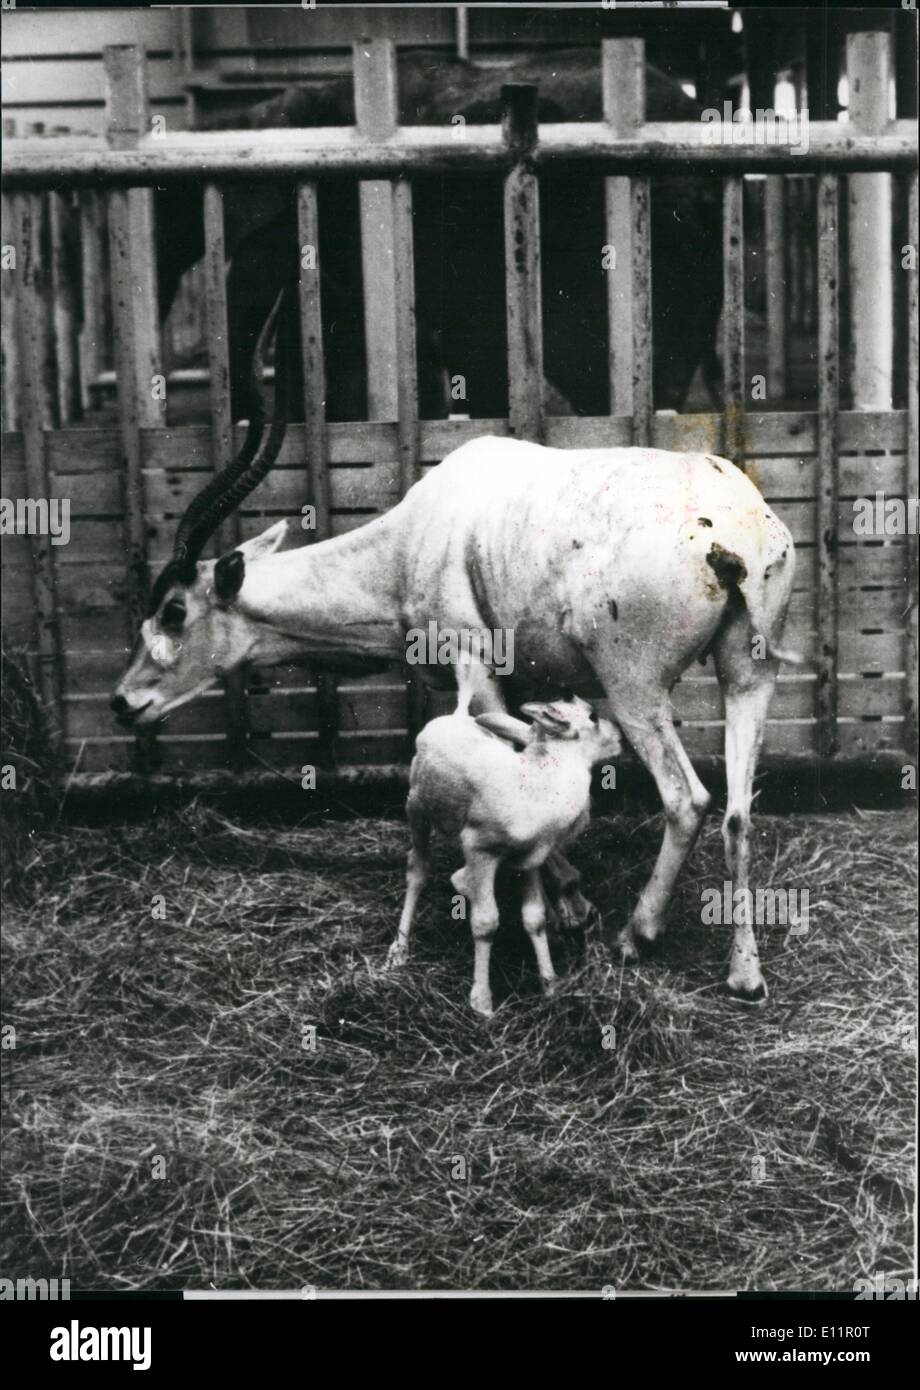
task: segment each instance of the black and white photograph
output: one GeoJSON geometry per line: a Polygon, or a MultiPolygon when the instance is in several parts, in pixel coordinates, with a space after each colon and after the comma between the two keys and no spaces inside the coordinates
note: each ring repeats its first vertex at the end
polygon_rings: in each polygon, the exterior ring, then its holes
{"type": "Polygon", "coordinates": [[[195,1301],[443,1299],[839,1299],[832,1314],[788,1305],[778,1336],[752,1312],[720,1340],[724,1361],[869,1362],[867,1307],[916,1299],[918,588],[917,14],[915,7],[562,4],[50,6],[3,2],[2,21],[2,1100],[1,1299],[48,1304],[54,1325],[35,1362],[158,1362],[138,1328],[97,1326],[82,1295],[132,1298],[130,1324],[154,1296],[195,1301]]]}

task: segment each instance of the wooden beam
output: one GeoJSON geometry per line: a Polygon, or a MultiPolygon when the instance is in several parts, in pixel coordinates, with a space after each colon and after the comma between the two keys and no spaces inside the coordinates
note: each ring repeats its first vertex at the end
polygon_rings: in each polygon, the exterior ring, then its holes
{"type": "MultiPolygon", "coordinates": [[[[890,176],[884,172],[852,175],[848,188],[850,288],[850,339],[852,346],[852,399],[857,409],[883,409],[891,407],[893,378],[892,188],[890,176]]],[[[847,36],[846,54],[850,98],[849,129],[870,137],[880,137],[888,122],[890,70],[890,34],[881,32],[858,32],[847,36]]]]}
{"type": "MultiPolygon", "coordinates": [[[[212,465],[215,474],[229,466],[234,456],[226,277],[225,233],[223,196],[220,187],[212,183],[205,183],[203,202],[204,242],[204,292],[211,423],[212,465]]],[[[250,667],[246,664],[226,675],[224,713],[230,764],[237,769],[246,765],[250,731],[247,692],[250,667]]],[[[218,555],[236,546],[241,538],[239,515],[234,513],[218,528],[216,547],[218,555]]]]}
{"type": "Polygon", "coordinates": [[[782,174],[768,176],[765,183],[764,224],[767,356],[767,396],[773,406],[781,405],[786,395],[787,336],[786,260],[786,179],[782,174]]]}
{"type": "MultiPolygon", "coordinates": [[[[165,424],[165,394],[154,388],[160,373],[156,280],[156,260],[152,196],[150,189],[112,188],[108,201],[108,226],[115,362],[118,379],[118,411],[125,486],[126,636],[129,648],[133,643],[146,613],[148,579],[147,514],[142,456],[141,430],[165,424]]],[[[147,126],[148,112],[144,52],[136,46],[108,46],[103,52],[106,92],[106,129],[115,150],[125,151],[147,126]]],[[[134,753],[139,766],[146,769],[156,762],[155,736],[149,732],[138,734],[134,753]]]]}
{"type": "MultiPolygon", "coordinates": [[[[42,309],[51,269],[45,260],[42,230],[44,211],[42,194],[17,194],[12,208],[18,262],[14,278],[21,397],[20,402],[26,489],[30,498],[51,504],[52,489],[46,454],[45,424],[50,410],[47,398],[49,382],[45,368],[48,321],[42,309]]],[[[54,549],[51,536],[37,528],[29,537],[29,543],[39,691],[47,718],[52,745],[58,750],[65,732],[62,696],[63,686],[63,657],[59,630],[54,549]]]]}
{"type": "MultiPolygon", "coordinates": [[[[330,536],[330,497],[327,431],[325,414],[326,396],[325,366],[323,347],[317,186],[312,182],[299,185],[297,191],[298,238],[300,272],[299,281],[300,331],[302,349],[304,420],[304,441],[306,460],[306,485],[308,501],[315,509],[315,527],[306,531],[307,543],[325,540],[330,536]]],[[[313,674],[317,689],[319,747],[317,756],[321,767],[335,767],[338,761],[339,712],[336,676],[319,670],[313,674]]]]}
{"type": "MultiPolygon", "coordinates": [[[[204,175],[218,182],[313,178],[342,175],[373,179],[460,172],[506,172],[511,158],[497,126],[466,126],[459,135],[439,127],[402,127],[387,141],[360,140],[339,128],[203,133],[178,132],[165,137],[144,139],[137,149],[110,150],[98,140],[47,137],[36,150],[36,141],[8,141],[4,154],[4,180],[8,190],[60,185],[87,187],[144,186],[172,182],[200,184],[204,175]]],[[[690,122],[646,123],[632,140],[612,141],[606,123],[555,123],[544,126],[532,159],[534,170],[563,169],[601,175],[779,173],[852,172],[908,169],[917,165],[916,123],[897,120],[878,136],[868,136],[836,122],[810,124],[808,146],[763,143],[762,134],[736,132],[731,144],[712,144],[711,126],[690,122]]]]}
{"type": "MultiPolygon", "coordinates": [[[[413,226],[412,221],[412,187],[406,179],[394,185],[394,239],[396,303],[397,307],[396,339],[397,404],[400,495],[404,495],[420,476],[416,327],[413,226]]],[[[415,736],[426,722],[428,710],[427,688],[417,669],[409,668],[407,687],[407,724],[410,756],[414,749],[415,736]]]]}
{"type": "MultiPolygon", "coordinates": [[[[633,210],[628,177],[618,176],[605,179],[606,242],[614,263],[606,269],[608,316],[608,365],[611,415],[633,413],[633,293],[632,274],[633,260],[631,234],[633,210]]],[[[644,39],[603,39],[601,61],[603,113],[613,139],[635,136],[645,119],[645,95],[644,39]]]]}
{"type": "MultiPolygon", "coordinates": [[[[2,395],[3,427],[5,431],[17,431],[20,426],[21,382],[20,378],[16,304],[16,275],[8,270],[4,270],[0,279],[0,350],[2,354],[2,395]]],[[[2,197],[2,213],[0,217],[0,241],[4,247],[17,244],[19,232],[17,227],[12,196],[3,192],[2,197]]]]}
{"type": "Polygon", "coordinates": [[[828,759],[838,751],[838,539],[837,535],[839,448],[839,323],[838,178],[834,175],[825,175],[818,179],[818,445],[815,538],[817,553],[817,622],[818,626],[816,704],[818,755],[828,759]]]}
{"type": "Polygon", "coordinates": [[[51,255],[51,291],[53,328],[55,351],[57,414],[61,424],[66,425],[80,418],[82,410],[79,367],[78,317],[76,271],[74,252],[79,231],[73,193],[52,192],[49,196],[51,255]]]}
{"type": "Polygon", "coordinates": [[[630,180],[630,208],[632,259],[632,292],[633,310],[632,333],[632,358],[633,444],[640,447],[648,447],[651,439],[653,407],[652,283],[650,182],[648,178],[636,176],[630,180]]]}
{"type": "Polygon", "coordinates": [[[746,417],[744,267],[743,183],[741,176],[733,176],[725,180],[723,188],[723,346],[724,406],[724,452],[738,467],[743,468],[746,454],[746,417]]]}
{"type": "Polygon", "coordinates": [[[503,85],[505,140],[515,162],[504,180],[504,225],[508,347],[509,419],[511,432],[519,438],[538,441],[542,438],[544,385],[540,259],[539,187],[531,163],[537,137],[537,88],[529,85],[503,85]]]}
{"type": "MultiPolygon", "coordinates": [[[[905,466],[904,493],[909,498],[917,498],[920,494],[920,384],[918,380],[918,341],[920,337],[920,315],[918,311],[918,270],[915,261],[913,267],[904,271],[908,277],[908,329],[907,338],[908,358],[907,389],[908,433],[905,466]]],[[[906,682],[905,705],[905,747],[914,758],[918,757],[918,666],[920,659],[920,641],[918,637],[918,610],[920,606],[920,541],[916,533],[907,536],[908,556],[908,611],[906,623],[905,660],[906,682]]],[[[908,181],[908,245],[916,250],[920,243],[920,219],[918,215],[918,178],[915,172],[908,181]]]]}
{"type": "MultiPolygon", "coordinates": [[[[397,419],[396,318],[397,313],[394,280],[394,251],[395,233],[392,185],[386,180],[362,181],[359,192],[369,419],[397,419]]],[[[353,62],[356,123],[359,132],[372,141],[388,140],[396,131],[398,114],[395,45],[391,39],[365,39],[353,44],[353,62]]]]}

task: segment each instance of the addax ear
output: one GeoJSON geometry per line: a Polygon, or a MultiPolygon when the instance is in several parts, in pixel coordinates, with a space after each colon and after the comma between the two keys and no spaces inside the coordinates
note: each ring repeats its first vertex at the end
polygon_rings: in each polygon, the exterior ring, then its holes
{"type": "Polygon", "coordinates": [[[289,535],[289,529],[287,519],[282,519],[258,535],[244,542],[238,547],[239,551],[249,563],[272,554],[283,546],[289,535]]]}
{"type": "Polygon", "coordinates": [[[229,604],[236,598],[241,588],[245,574],[245,559],[240,550],[235,550],[219,558],[216,564],[214,574],[215,593],[219,602],[223,604],[229,604]]]}

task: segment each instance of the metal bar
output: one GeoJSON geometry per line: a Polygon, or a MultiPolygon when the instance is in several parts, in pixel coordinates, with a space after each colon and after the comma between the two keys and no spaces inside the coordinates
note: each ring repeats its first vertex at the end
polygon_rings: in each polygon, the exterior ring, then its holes
{"type": "Polygon", "coordinates": [[[739,467],[743,468],[746,450],[745,389],[744,276],[743,180],[740,176],[725,179],[723,188],[723,330],[724,420],[724,453],[739,467]]]}
{"type": "MultiPolygon", "coordinates": [[[[304,428],[308,498],[315,511],[315,525],[306,529],[307,542],[320,542],[330,536],[330,498],[325,410],[326,385],[323,349],[317,189],[315,183],[303,183],[297,189],[298,241],[300,257],[299,294],[303,378],[304,428]]],[[[331,673],[319,671],[312,674],[317,686],[319,757],[322,766],[333,767],[338,763],[337,737],[339,725],[339,712],[336,677],[331,673]]]]}
{"type": "MultiPolygon", "coordinates": [[[[15,278],[21,397],[20,401],[26,486],[30,497],[37,502],[45,501],[50,511],[51,485],[46,453],[44,427],[48,412],[45,340],[48,324],[42,309],[49,269],[44,259],[41,233],[43,216],[42,195],[26,194],[16,196],[12,209],[18,247],[19,266],[15,278]]],[[[29,534],[39,690],[48,717],[50,737],[56,747],[64,735],[63,689],[63,655],[61,647],[52,538],[47,529],[37,526],[29,534]]]]}
{"type": "Polygon", "coordinates": [[[507,85],[503,87],[505,139],[515,161],[504,182],[504,215],[510,432],[520,438],[539,441],[543,430],[543,395],[544,387],[540,261],[539,188],[531,163],[537,135],[537,88],[529,85],[507,85]]]}
{"type": "MultiPolygon", "coordinates": [[[[223,195],[219,186],[209,182],[204,187],[203,210],[204,234],[204,292],[211,422],[211,455],[214,472],[222,471],[232,462],[234,451],[229,355],[224,214],[223,195]]],[[[247,693],[249,666],[245,664],[226,675],[224,713],[230,764],[238,769],[246,764],[250,727],[247,693]]],[[[220,527],[216,541],[218,554],[239,544],[241,532],[239,514],[234,512],[220,527]]]]}
{"type": "Polygon", "coordinates": [[[834,175],[822,175],[817,185],[818,215],[818,441],[816,516],[817,578],[817,624],[818,628],[816,702],[818,753],[821,758],[830,758],[837,750],[838,672],[838,549],[837,544],[839,448],[839,334],[838,178],[834,175]]]}

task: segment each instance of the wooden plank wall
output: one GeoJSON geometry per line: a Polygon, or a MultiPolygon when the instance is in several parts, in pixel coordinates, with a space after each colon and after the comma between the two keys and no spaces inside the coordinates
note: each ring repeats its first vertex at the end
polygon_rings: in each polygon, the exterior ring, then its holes
{"type": "MultiPolygon", "coordinates": [[[[73,753],[85,739],[80,770],[128,769],[133,745],[113,729],[106,700],[127,656],[121,448],[118,431],[73,428],[44,435],[51,496],[70,498],[72,535],[69,545],[50,548],[56,572],[65,736],[73,753]]],[[[853,534],[853,499],[881,492],[903,498],[909,425],[906,413],[841,414],[837,513],[839,616],[837,643],[837,750],[849,754],[904,746],[906,616],[909,566],[906,538],[860,541],[853,534]]],[[[810,657],[801,672],[785,668],[772,708],[766,743],[767,752],[809,753],[818,749],[817,491],[820,463],[815,415],[774,413],[748,417],[746,468],[792,531],[799,552],[797,583],[785,642],[810,657]]],[[[397,424],[327,424],[329,533],[341,535],[392,505],[400,493],[400,448],[397,424]]],[[[209,427],[140,430],[147,513],[148,560],[152,574],[168,558],[176,518],[211,471],[212,439],[209,427]]],[[[292,769],[317,760],[317,688],[293,667],[264,672],[261,693],[250,695],[250,736],[260,763],[292,769]]],[[[405,685],[394,675],[339,683],[339,759],[342,764],[400,762],[406,751],[405,685]]],[[[229,756],[219,693],[175,713],[159,741],[164,771],[225,766],[229,756]]],[[[291,426],[277,467],[248,500],[239,521],[243,537],[254,535],[280,516],[298,514],[306,496],[304,426],[291,426]]],[[[688,674],[675,691],[675,706],[691,753],[721,751],[720,706],[711,663],[688,674]]],[[[8,536],[1,547],[6,641],[32,642],[33,597],[27,537],[8,536]]],[[[564,448],[630,442],[630,418],[549,418],[545,422],[545,441],[564,448]]],[[[419,457],[423,472],[460,443],[483,432],[507,434],[507,421],[432,421],[419,424],[419,457]]],[[[654,417],[652,443],[658,447],[711,448],[722,432],[721,416],[654,417]]],[[[3,496],[29,496],[22,434],[4,438],[3,496]]]]}
{"type": "MultiPolygon", "coordinates": [[[[527,365],[538,348],[539,220],[525,154],[532,137],[532,92],[509,90],[507,137],[522,153],[506,179],[512,420],[418,421],[414,375],[410,185],[399,182],[392,188],[398,349],[392,365],[399,419],[332,425],[322,419],[321,309],[317,282],[304,273],[300,300],[308,423],[290,427],[277,467],[244,504],[237,530],[245,538],[315,502],[319,536],[343,534],[392,506],[416,477],[465,440],[487,433],[531,435],[561,448],[649,443],[656,447],[722,452],[728,438],[737,459],[791,529],[799,554],[796,589],[784,643],[808,657],[802,670],[785,669],[771,711],[765,748],[774,754],[864,754],[907,747],[915,719],[916,685],[905,677],[916,645],[916,541],[903,537],[859,539],[853,529],[853,499],[881,492],[901,499],[916,483],[916,412],[837,411],[837,179],[825,175],[819,188],[818,309],[824,353],[818,413],[742,410],[745,344],[736,321],[725,326],[739,414],[727,430],[723,414],[673,416],[651,413],[647,315],[633,315],[631,339],[632,412],[597,418],[545,418],[538,378],[527,365]]],[[[131,625],[126,619],[148,580],[169,556],[174,525],[192,496],[242,439],[228,419],[225,352],[219,340],[212,348],[212,425],[168,427],[132,405],[153,350],[121,307],[122,361],[137,391],[123,393],[120,428],[48,427],[47,313],[25,313],[41,298],[41,277],[23,281],[19,346],[26,383],[23,429],[3,440],[3,497],[48,496],[70,500],[72,538],[62,547],[9,535],[2,544],[5,639],[31,651],[69,754],[83,773],[129,769],[135,742],[113,729],[106,699],[127,657],[131,625]],[[125,563],[127,531],[143,575],[125,563]]],[[[421,704],[407,695],[403,674],[319,684],[300,668],[263,672],[246,700],[227,705],[219,692],[175,713],[157,744],[164,771],[179,773],[251,762],[293,774],[334,749],[341,766],[402,762],[421,704]]],[[[688,673],[674,693],[675,708],[691,755],[721,752],[721,707],[711,662],[688,673]]],[[[649,272],[646,180],[634,180],[628,199],[613,199],[611,220],[628,227],[631,247],[624,271],[648,301],[649,272]]],[[[212,323],[221,339],[221,200],[217,188],[208,193],[208,260],[204,272],[212,323]]],[[[744,312],[738,288],[744,232],[737,187],[731,183],[724,205],[730,316],[744,312]]],[[[609,84],[636,66],[635,43],[612,41],[604,46],[609,84]]],[[[115,203],[114,226],[127,228],[128,257],[149,237],[143,214],[115,203]]],[[[317,241],[315,185],[299,189],[300,243],[317,241]]],[[[130,63],[110,67],[135,82],[130,63]]],[[[15,195],[37,207],[42,195],[15,195]]],[[[916,290],[910,314],[916,335],[916,290]]],[[[23,200],[20,226],[31,216],[23,200]]],[[[916,180],[910,208],[916,220],[916,180]]]]}

